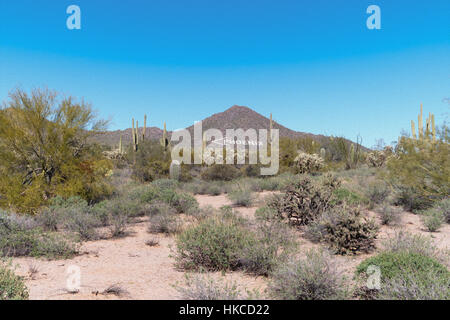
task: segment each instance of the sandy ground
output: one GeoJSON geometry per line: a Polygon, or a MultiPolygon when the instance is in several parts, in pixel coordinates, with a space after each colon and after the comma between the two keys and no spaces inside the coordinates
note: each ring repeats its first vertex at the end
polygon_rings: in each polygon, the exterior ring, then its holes
{"type": "MultiPolygon", "coordinates": [[[[177,291],[173,286],[184,283],[185,273],[176,269],[173,255],[174,238],[158,234],[159,245],[151,247],[144,243],[155,236],[147,233],[148,221],[144,218],[129,227],[130,235],[121,239],[93,241],[84,243],[80,250],[82,254],[72,259],[65,260],[49,261],[30,258],[19,258],[12,260],[17,266],[16,273],[24,277],[30,292],[30,299],[176,299],[180,298],[177,291]],[[81,289],[76,293],[68,293],[67,288],[67,281],[72,276],[68,272],[72,266],[78,267],[81,273],[81,289]],[[118,296],[111,294],[103,294],[104,289],[116,284],[127,291],[124,295],[118,296]]],[[[381,227],[376,246],[380,249],[382,241],[392,235],[398,230],[404,230],[433,237],[436,244],[439,248],[450,248],[450,225],[446,224],[440,231],[432,234],[423,229],[419,216],[405,212],[402,216],[402,221],[398,227],[381,227]]],[[[244,289],[264,291],[268,281],[264,278],[250,276],[239,272],[224,274],[225,279],[235,281],[244,289]]],[[[337,256],[341,270],[350,277],[359,263],[370,255],[365,254],[356,256],[337,256]]],[[[199,195],[195,197],[201,206],[210,205],[217,208],[231,204],[226,195],[215,196],[199,195]]],[[[301,237],[302,232],[299,230],[299,256],[312,247],[320,246],[301,237]]],[[[237,208],[244,216],[252,218],[257,207],[237,208]]],[[[259,200],[270,193],[268,192],[259,193],[259,200]]],[[[215,273],[213,277],[222,277],[221,273],[215,273]]]]}

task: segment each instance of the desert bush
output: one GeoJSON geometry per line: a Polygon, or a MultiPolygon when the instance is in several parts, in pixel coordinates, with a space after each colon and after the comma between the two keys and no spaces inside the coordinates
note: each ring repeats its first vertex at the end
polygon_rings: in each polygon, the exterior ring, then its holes
{"type": "Polygon", "coordinates": [[[195,211],[191,212],[192,217],[193,216],[198,220],[203,220],[203,219],[212,217],[218,214],[218,210],[214,208],[214,207],[210,205],[206,205],[195,211]]]}
{"type": "Polygon", "coordinates": [[[312,173],[320,171],[324,166],[324,159],[322,159],[319,155],[315,154],[310,154],[303,152],[299,151],[294,161],[295,173],[303,174],[308,173],[312,173]]]}
{"type": "Polygon", "coordinates": [[[444,212],[441,210],[433,208],[431,208],[421,213],[422,222],[429,232],[434,232],[438,231],[441,227],[444,222],[445,224],[445,219],[444,212]]]}
{"type": "Polygon", "coordinates": [[[248,245],[244,246],[240,255],[239,263],[241,268],[247,272],[256,275],[269,276],[276,267],[277,265],[286,261],[289,255],[296,246],[295,238],[288,225],[278,220],[267,219],[267,215],[263,219],[259,219],[259,221],[254,232],[254,238],[248,245]]]}
{"type": "Polygon", "coordinates": [[[281,203],[278,207],[280,215],[285,216],[293,225],[306,225],[317,217],[322,212],[333,206],[333,191],[340,186],[340,182],[330,176],[326,176],[319,182],[313,180],[307,176],[303,176],[290,187],[288,189],[283,197],[281,203]]]}
{"type": "Polygon", "coordinates": [[[254,196],[253,193],[248,185],[246,185],[238,183],[228,195],[228,197],[232,202],[235,205],[240,206],[249,207],[253,204],[254,200],[254,196]]]}
{"type": "Polygon", "coordinates": [[[89,211],[85,212],[83,211],[71,210],[71,208],[66,211],[64,216],[61,216],[63,229],[66,230],[77,233],[81,240],[97,240],[100,236],[96,229],[98,227],[102,225],[99,219],[89,211]]]}
{"type": "Polygon", "coordinates": [[[389,238],[383,242],[383,246],[385,251],[397,253],[403,252],[408,253],[414,253],[432,258],[444,264],[449,264],[449,253],[445,251],[439,250],[434,244],[431,238],[403,231],[400,231],[395,233],[393,237],[389,238]]]}
{"type": "Polygon", "coordinates": [[[161,201],[160,201],[157,200],[150,203],[147,208],[147,214],[150,216],[157,215],[161,214],[168,213],[168,212],[172,214],[176,213],[175,211],[168,203],[161,201]]]}
{"type": "Polygon", "coordinates": [[[170,204],[176,209],[178,213],[184,213],[189,214],[198,210],[199,210],[199,205],[196,199],[192,196],[186,193],[177,193],[171,201],[170,204]]]}
{"type": "Polygon", "coordinates": [[[160,233],[173,234],[178,233],[181,229],[181,223],[178,217],[177,217],[175,209],[169,206],[160,206],[158,213],[150,216],[149,221],[149,225],[148,232],[153,233],[160,233]]]}
{"type": "Polygon", "coordinates": [[[242,294],[235,282],[217,281],[210,277],[198,275],[191,276],[187,275],[186,278],[185,285],[175,287],[181,296],[181,299],[186,300],[237,300],[242,298],[242,294]]]}
{"type": "Polygon", "coordinates": [[[179,187],[179,183],[177,180],[169,179],[160,179],[152,181],[151,185],[157,188],[164,189],[175,189],[179,187]]]}
{"type": "Polygon", "coordinates": [[[207,182],[205,181],[199,180],[195,180],[190,182],[183,185],[183,190],[185,190],[194,194],[209,195],[220,195],[224,191],[222,186],[220,182],[214,181],[207,182]]]}
{"type": "Polygon", "coordinates": [[[127,224],[129,221],[131,216],[129,206],[128,208],[127,204],[120,201],[114,201],[107,207],[109,208],[108,213],[108,225],[111,233],[111,237],[121,237],[126,234],[127,224]]]}
{"type": "Polygon", "coordinates": [[[375,247],[375,241],[379,228],[374,221],[363,217],[359,208],[335,207],[325,212],[308,226],[306,233],[312,240],[325,242],[329,245],[331,250],[338,254],[356,254],[362,252],[366,253],[372,251],[375,247]]]}
{"type": "Polygon", "coordinates": [[[12,268],[10,263],[0,260],[0,301],[5,300],[28,300],[29,297],[28,290],[22,278],[15,275],[12,268]]]}
{"type": "Polygon", "coordinates": [[[275,299],[292,300],[329,300],[344,299],[349,295],[343,278],[337,268],[336,263],[330,255],[324,251],[314,250],[307,251],[306,257],[297,260],[292,258],[288,263],[283,264],[274,272],[272,281],[270,283],[268,289],[270,296],[275,299]]]}
{"type": "Polygon", "coordinates": [[[386,201],[386,200],[389,196],[391,192],[391,191],[387,184],[383,182],[377,181],[378,182],[371,183],[366,190],[365,193],[369,201],[369,207],[372,208],[386,201]]]}
{"type": "Polygon", "coordinates": [[[250,165],[245,165],[241,170],[244,176],[249,177],[256,177],[260,176],[260,169],[261,171],[260,165],[254,164],[248,164],[250,165]]]}
{"type": "Polygon", "coordinates": [[[417,253],[409,252],[383,252],[375,256],[364,260],[357,268],[356,273],[358,277],[364,281],[367,277],[366,273],[369,266],[375,266],[380,268],[381,276],[381,284],[380,289],[376,289],[373,295],[375,298],[396,299],[420,299],[436,297],[450,297],[450,288],[448,285],[450,282],[450,273],[447,268],[432,258],[417,253]]]}
{"type": "Polygon", "coordinates": [[[154,202],[164,202],[168,204],[174,208],[178,213],[189,213],[192,211],[198,210],[198,203],[196,199],[189,194],[177,191],[171,188],[157,188],[154,186],[145,186],[136,188],[130,192],[130,198],[137,206],[140,204],[148,204],[154,202]]]}
{"type": "Polygon", "coordinates": [[[215,164],[211,166],[204,169],[204,170],[201,174],[202,179],[208,181],[221,180],[226,181],[230,181],[238,177],[239,177],[240,173],[239,169],[237,169],[234,165],[220,164],[215,164]]]}
{"type": "Polygon", "coordinates": [[[434,203],[432,199],[423,195],[418,189],[402,186],[396,186],[395,193],[395,200],[394,204],[396,205],[403,206],[405,210],[410,212],[417,213],[421,211],[421,210],[425,210],[433,206],[434,203]]]}
{"type": "Polygon", "coordinates": [[[104,158],[99,148],[91,144],[87,143],[89,138],[105,129],[106,121],[95,121],[95,114],[90,105],[83,102],[77,102],[74,98],[70,97],[59,99],[56,93],[45,90],[34,90],[30,95],[19,88],[10,94],[10,100],[0,112],[0,172],[1,177],[0,184],[0,206],[16,209],[20,212],[36,213],[42,205],[47,204],[47,200],[56,195],[60,195],[65,197],[78,195],[91,202],[99,200],[113,192],[107,182],[107,174],[112,168],[111,162],[104,158]]]}
{"type": "Polygon", "coordinates": [[[435,204],[434,209],[442,211],[443,214],[447,223],[450,223],[450,198],[446,198],[435,204]]]}
{"type": "Polygon", "coordinates": [[[85,200],[80,197],[71,197],[67,198],[59,197],[55,197],[50,202],[49,207],[43,209],[41,213],[37,217],[37,219],[46,230],[54,231],[61,229],[78,234],[81,240],[94,240],[100,238],[95,228],[102,226],[102,222],[96,214],[92,212],[92,209],[85,200]]]}
{"type": "Polygon", "coordinates": [[[257,220],[262,221],[270,222],[273,221],[282,221],[282,217],[279,215],[278,210],[272,207],[266,205],[257,209],[255,212],[255,216],[257,220]]]}
{"type": "Polygon", "coordinates": [[[251,239],[249,232],[236,219],[223,217],[215,217],[201,221],[197,225],[189,227],[177,237],[176,244],[177,252],[176,257],[178,265],[185,269],[197,270],[202,267],[209,271],[228,270],[235,270],[239,265],[239,256],[243,249],[251,239]]]}
{"type": "Polygon", "coordinates": [[[388,204],[385,204],[375,209],[375,211],[380,214],[381,222],[384,225],[395,225],[399,223],[401,219],[401,217],[402,209],[397,207],[392,206],[388,204]]]}
{"type": "Polygon", "coordinates": [[[444,277],[436,271],[429,270],[421,274],[416,273],[410,274],[405,274],[405,275],[386,280],[378,295],[378,299],[389,300],[450,300],[450,277],[444,277]]]}
{"type": "Polygon", "coordinates": [[[38,227],[36,227],[34,223],[29,221],[30,217],[25,220],[12,213],[7,212],[0,210],[0,255],[15,257],[22,256],[46,257],[51,259],[56,258],[73,256],[76,252],[76,246],[72,239],[64,237],[64,235],[55,233],[45,232],[38,227]]]}

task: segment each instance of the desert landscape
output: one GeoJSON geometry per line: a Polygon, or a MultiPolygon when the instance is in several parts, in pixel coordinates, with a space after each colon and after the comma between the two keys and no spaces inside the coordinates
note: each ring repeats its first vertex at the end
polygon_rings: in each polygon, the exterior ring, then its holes
{"type": "MultiPolygon", "coordinates": [[[[400,137],[397,147],[386,146],[371,150],[341,137],[316,136],[283,129],[279,143],[279,175],[260,177],[261,164],[181,164],[173,160],[171,133],[164,129],[156,136],[133,120],[128,144],[121,133],[107,131],[72,134],[71,148],[97,148],[101,151],[88,151],[90,166],[76,173],[79,178],[61,183],[46,183],[46,173],[64,172],[65,159],[53,169],[43,168],[31,180],[49,187],[35,190],[22,183],[22,198],[3,191],[3,204],[16,205],[16,210],[1,210],[0,247],[4,257],[6,291],[12,298],[47,299],[156,299],[160,300],[201,299],[447,299],[449,295],[449,257],[448,136],[439,137],[433,114],[429,115],[424,129],[420,120],[417,136],[412,124],[412,137],[400,137]],[[91,194],[47,197],[52,193],[77,192],[90,190],[91,194]],[[378,269],[375,280],[370,280],[369,265],[378,269]],[[423,149],[419,152],[408,152],[411,146],[423,149]],[[119,143],[115,146],[110,143],[112,134],[119,143]],[[440,171],[437,175],[430,174],[429,168],[440,171]],[[412,179],[410,165],[417,169],[412,179]]],[[[282,126],[246,107],[235,106],[205,120],[206,125],[251,128],[252,119],[257,119],[271,132],[282,126]]],[[[48,99],[46,91],[34,91],[31,100],[26,93],[17,92],[18,104],[1,112],[11,128],[24,116],[34,116],[39,110],[34,102],[48,99]]],[[[18,149],[10,155],[40,166],[47,156],[64,159],[59,153],[66,149],[60,147],[24,159],[18,149]]],[[[24,128],[14,139],[27,136],[34,140],[30,150],[41,150],[39,134],[24,128]]],[[[45,135],[54,143],[68,143],[59,136],[45,135]]],[[[52,130],[53,122],[40,122],[42,130],[52,130]]],[[[202,149],[206,158],[208,145],[204,143],[202,149]]],[[[66,130],[72,126],[62,126],[53,130],[66,130]]],[[[245,159],[250,159],[249,150],[245,150],[245,159]]],[[[421,105],[419,121],[424,113],[421,105]]]]}
{"type": "MultiPolygon", "coordinates": [[[[227,318],[262,316],[280,319],[283,312],[300,315],[325,311],[360,314],[386,310],[380,305],[394,301],[450,301],[450,88],[449,1],[370,1],[302,0],[228,1],[182,0],[122,1],[78,0],[73,2],[48,0],[0,1],[0,306],[19,311],[16,302],[39,305],[60,304],[95,304],[102,316],[131,303],[171,318],[227,318]],[[354,306],[365,306],[362,313],[355,311],[354,306]]],[[[411,312],[412,304],[397,303],[411,312]]]]}

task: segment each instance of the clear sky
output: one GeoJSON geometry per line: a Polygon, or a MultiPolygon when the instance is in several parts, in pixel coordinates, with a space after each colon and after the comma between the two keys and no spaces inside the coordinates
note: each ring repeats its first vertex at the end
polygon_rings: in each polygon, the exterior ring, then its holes
{"type": "Polygon", "coordinates": [[[360,134],[364,145],[371,147],[379,137],[388,142],[396,140],[402,129],[409,130],[410,120],[417,118],[420,102],[424,102],[424,112],[435,112],[437,120],[443,120],[450,107],[443,99],[450,96],[450,0],[415,1],[391,0],[303,0],[151,0],[145,1],[55,0],[0,0],[0,101],[5,101],[9,91],[18,86],[27,89],[43,86],[90,101],[103,118],[112,118],[110,129],[131,127],[131,116],[142,121],[144,113],[148,115],[150,125],[162,127],[162,122],[167,121],[168,130],[192,125],[194,121],[224,110],[235,104],[248,106],[267,117],[271,111],[275,120],[292,129],[320,134],[343,135],[353,140],[360,134]],[[67,30],[67,7],[73,3],[81,8],[81,30],[67,30]],[[367,6],[375,4],[381,8],[381,30],[367,30],[367,6]]]}

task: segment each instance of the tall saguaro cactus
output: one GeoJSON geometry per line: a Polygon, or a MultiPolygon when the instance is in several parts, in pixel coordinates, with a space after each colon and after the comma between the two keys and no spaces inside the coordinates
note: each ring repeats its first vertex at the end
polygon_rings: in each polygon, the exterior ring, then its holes
{"type": "Polygon", "coordinates": [[[137,144],[138,144],[136,131],[135,128],[135,121],[133,117],[132,119],[132,135],[133,151],[135,151],[136,153],[137,149],[137,144]]]}
{"type": "Polygon", "coordinates": [[[123,150],[122,139],[122,135],[120,135],[119,146],[119,154],[123,154],[123,150]]]}
{"type": "Polygon", "coordinates": [[[418,134],[416,135],[415,125],[414,121],[411,120],[411,128],[412,138],[421,140],[424,139],[429,139],[431,135],[432,142],[436,142],[436,137],[435,118],[434,114],[430,113],[429,114],[425,121],[425,127],[424,129],[423,114],[423,104],[421,104],[420,108],[420,112],[418,116],[418,134]]]}
{"type": "Polygon", "coordinates": [[[132,137],[133,151],[137,152],[139,143],[140,140],[144,141],[145,139],[146,127],[147,121],[147,117],[148,116],[144,115],[144,125],[142,129],[141,133],[139,133],[139,124],[137,120],[136,121],[136,128],[135,125],[135,120],[136,119],[132,118],[132,137]]]}
{"type": "Polygon", "coordinates": [[[144,115],[144,124],[142,132],[142,141],[146,140],[145,139],[146,129],[147,115],[144,115]]]}
{"type": "Polygon", "coordinates": [[[169,141],[167,137],[166,122],[164,122],[163,136],[162,137],[160,141],[161,145],[163,146],[166,151],[169,145],[169,141]]]}

